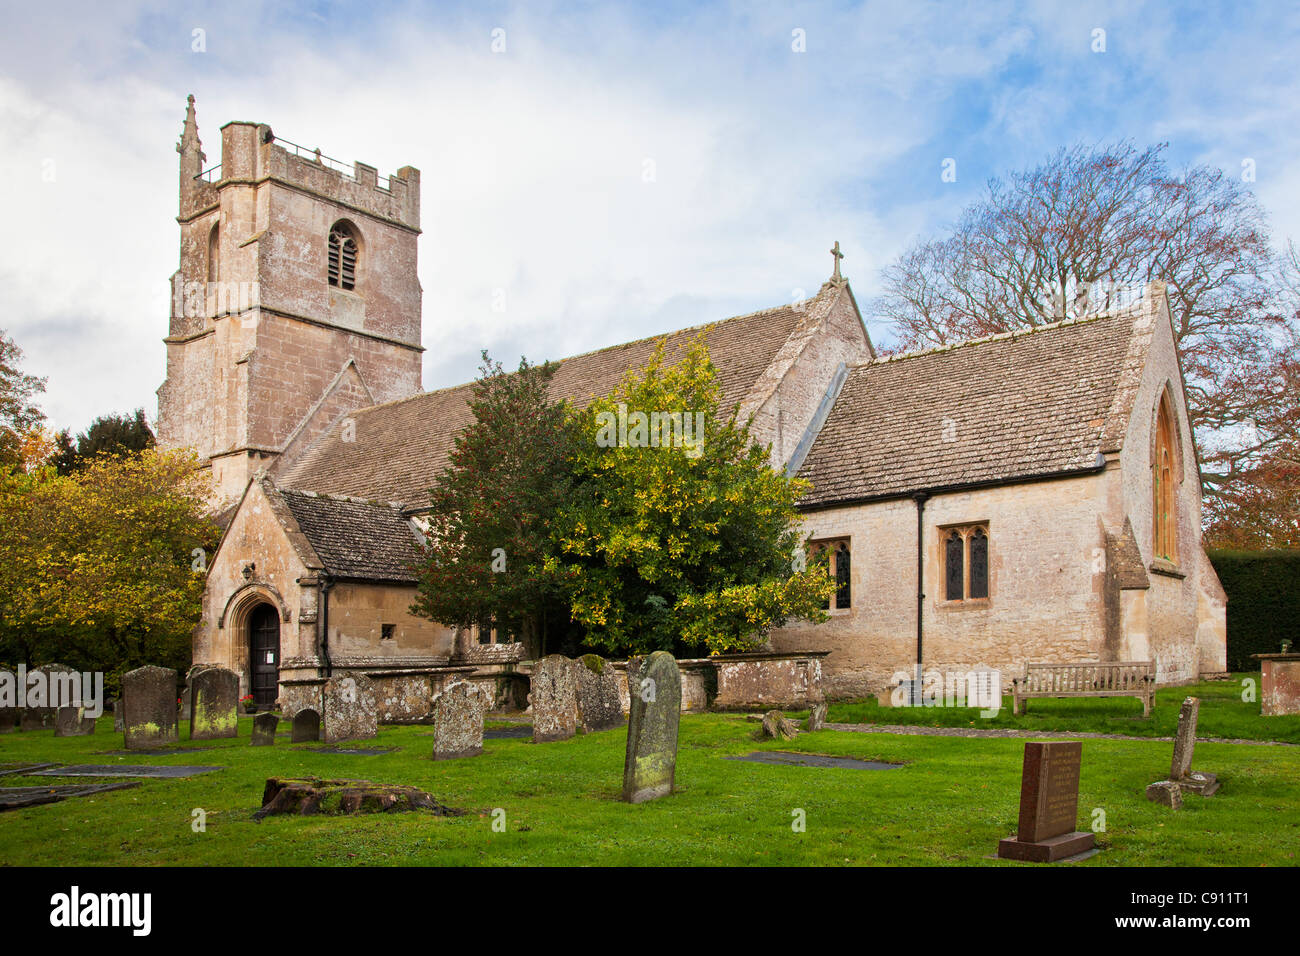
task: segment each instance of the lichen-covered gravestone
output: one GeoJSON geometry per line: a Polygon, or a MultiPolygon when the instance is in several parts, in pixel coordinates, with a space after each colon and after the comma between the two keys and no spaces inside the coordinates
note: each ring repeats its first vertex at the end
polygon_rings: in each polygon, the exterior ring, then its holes
{"type": "Polygon", "coordinates": [[[145,666],[127,673],[122,678],[123,698],[125,702],[124,727],[126,749],[149,749],[165,744],[178,742],[177,673],[174,669],[154,666],[145,666]]]}
{"type": "Polygon", "coordinates": [[[809,732],[815,732],[824,729],[826,721],[828,706],[825,701],[815,702],[810,708],[810,711],[805,728],[809,732]]]}
{"type": "Polygon", "coordinates": [[[322,739],[328,743],[355,739],[374,738],[378,732],[378,712],[376,695],[373,682],[362,674],[349,674],[328,679],[322,687],[323,712],[322,717],[322,739]]]}
{"type": "Polygon", "coordinates": [[[588,733],[620,726],[623,720],[619,691],[619,677],[612,667],[598,655],[589,654],[575,661],[576,676],[576,694],[578,717],[584,733],[588,733]]]}
{"type": "Polygon", "coordinates": [[[316,711],[311,709],[304,709],[295,714],[292,721],[292,743],[309,742],[315,742],[320,740],[321,726],[320,714],[316,711]]]}
{"type": "Polygon", "coordinates": [[[432,706],[434,735],[433,759],[438,760],[477,756],[483,752],[483,732],[485,705],[484,695],[478,684],[466,681],[456,681],[433,698],[432,706]]]}
{"type": "Polygon", "coordinates": [[[23,710],[20,727],[21,731],[34,731],[55,728],[57,708],[55,704],[70,703],[65,698],[75,689],[80,694],[80,675],[64,664],[48,664],[34,669],[28,676],[27,698],[28,706],[23,710]]]}
{"type": "Polygon", "coordinates": [[[643,661],[631,660],[628,666],[630,709],[622,797],[626,802],[639,803],[667,795],[673,791],[681,700],[681,678],[676,660],[668,652],[656,651],[643,661]]]}
{"type": "Polygon", "coordinates": [[[56,714],[55,737],[81,736],[93,734],[95,727],[95,718],[86,716],[84,707],[73,706],[59,707],[56,714]]]}
{"type": "Polygon", "coordinates": [[[252,738],[251,742],[252,746],[269,746],[273,745],[280,717],[274,713],[262,713],[254,716],[252,738]]]}
{"type": "Polygon", "coordinates": [[[531,676],[530,698],[533,714],[533,740],[538,743],[562,740],[573,737],[577,728],[576,662],[562,655],[549,655],[535,664],[531,676]]]}
{"type": "Polygon", "coordinates": [[[234,671],[221,667],[209,666],[191,672],[190,684],[192,711],[189,739],[196,740],[237,737],[238,716],[239,676],[234,671]]]}
{"type": "Polygon", "coordinates": [[[1195,745],[1195,736],[1199,710],[1199,698],[1186,697],[1181,707],[1178,724],[1174,740],[1174,749],[1169,778],[1147,785],[1146,795],[1149,800],[1177,809],[1182,806],[1182,792],[1192,792],[1208,797],[1218,791],[1220,785],[1215,773],[1193,771],[1191,767],[1195,745]]]}

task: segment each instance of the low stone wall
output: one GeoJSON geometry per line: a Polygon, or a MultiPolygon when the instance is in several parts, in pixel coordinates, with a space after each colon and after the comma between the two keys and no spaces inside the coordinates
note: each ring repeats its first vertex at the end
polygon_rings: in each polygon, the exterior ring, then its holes
{"type": "MultiPolygon", "coordinates": [[[[378,721],[389,724],[418,723],[432,719],[432,698],[455,680],[469,679],[476,669],[474,665],[419,668],[394,668],[374,669],[373,664],[369,667],[355,668],[335,667],[332,674],[337,677],[352,673],[362,673],[374,683],[376,697],[378,721]]],[[[291,718],[301,709],[321,710],[321,689],[325,682],[324,678],[281,680],[281,708],[284,717],[291,718]]]]}
{"type": "MultiPolygon", "coordinates": [[[[709,709],[716,686],[716,671],[710,659],[684,659],[677,662],[681,677],[681,712],[703,712],[709,709]]],[[[611,663],[617,673],[621,708],[625,715],[630,714],[630,696],[627,677],[627,661],[611,663]]]]}

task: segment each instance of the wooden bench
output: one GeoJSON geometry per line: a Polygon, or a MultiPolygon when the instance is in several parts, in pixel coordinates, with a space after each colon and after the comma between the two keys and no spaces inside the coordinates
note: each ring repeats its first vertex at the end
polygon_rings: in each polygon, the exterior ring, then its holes
{"type": "Polygon", "coordinates": [[[1018,715],[1025,711],[1023,705],[1030,698],[1121,697],[1131,696],[1141,698],[1144,708],[1144,717],[1150,716],[1155,689],[1155,662],[1095,662],[1062,664],[1026,663],[1024,677],[1013,678],[1013,714],[1018,715]]]}

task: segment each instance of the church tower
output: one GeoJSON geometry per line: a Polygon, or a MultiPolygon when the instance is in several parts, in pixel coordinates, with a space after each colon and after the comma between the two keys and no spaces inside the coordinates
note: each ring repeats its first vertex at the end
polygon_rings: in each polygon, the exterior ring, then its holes
{"type": "Polygon", "coordinates": [[[268,125],[234,121],[221,128],[221,164],[207,168],[195,118],[194,97],[190,95],[181,139],[179,196],[180,268],[173,274],[166,379],[159,389],[158,437],[161,447],[193,447],[211,470],[219,502],[241,496],[250,477],[264,468],[273,473],[287,467],[335,421],[358,408],[410,396],[421,391],[421,290],[417,276],[419,221],[419,170],[403,166],[381,186],[375,168],[356,161],[351,167],[276,137],[268,125]]]}

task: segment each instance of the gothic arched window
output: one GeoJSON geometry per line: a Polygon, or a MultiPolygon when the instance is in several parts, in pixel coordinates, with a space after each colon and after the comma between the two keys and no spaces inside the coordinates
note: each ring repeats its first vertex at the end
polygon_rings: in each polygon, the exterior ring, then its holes
{"type": "Polygon", "coordinates": [[[356,284],[359,256],[359,245],[355,230],[348,222],[340,221],[331,228],[329,236],[328,271],[328,284],[347,290],[353,290],[356,284]]]}
{"type": "Polygon", "coordinates": [[[851,560],[847,542],[842,541],[836,546],[835,555],[836,607],[842,609],[851,607],[851,578],[850,574],[851,560]]]}
{"type": "Polygon", "coordinates": [[[961,534],[954,530],[947,535],[945,543],[945,599],[949,601],[961,601],[964,597],[964,544],[961,534]]]}
{"type": "Polygon", "coordinates": [[[824,610],[838,609],[843,610],[851,608],[852,593],[851,560],[850,544],[847,538],[835,541],[825,541],[812,543],[810,547],[810,555],[813,562],[819,564],[835,582],[835,589],[831,598],[824,602],[822,606],[824,610]]]}
{"type": "Polygon", "coordinates": [[[1176,538],[1176,450],[1174,442],[1174,424],[1167,396],[1161,400],[1158,414],[1152,471],[1153,517],[1153,556],[1173,563],[1177,559],[1176,538]]]}
{"type": "Polygon", "coordinates": [[[948,602],[975,601],[986,601],[990,595],[989,556],[989,543],[988,528],[985,523],[961,527],[942,529],[942,552],[944,591],[944,600],[948,602]]]}

